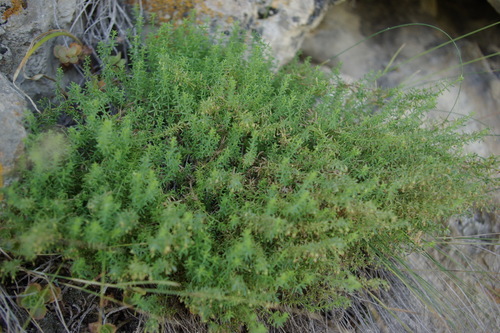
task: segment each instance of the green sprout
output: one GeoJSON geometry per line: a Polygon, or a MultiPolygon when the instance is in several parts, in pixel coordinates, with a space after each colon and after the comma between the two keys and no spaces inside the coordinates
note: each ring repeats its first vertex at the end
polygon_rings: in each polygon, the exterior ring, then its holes
{"type": "Polygon", "coordinates": [[[109,56],[108,61],[108,63],[109,65],[118,69],[123,69],[126,63],[126,59],[122,59],[121,52],[118,52],[117,54],[113,56],[109,56]]]}
{"type": "Polygon", "coordinates": [[[59,60],[63,65],[67,66],[71,64],[75,64],[79,62],[83,49],[81,44],[73,42],[68,47],[61,45],[56,45],[54,48],[54,54],[59,60]]]}
{"type": "Polygon", "coordinates": [[[19,305],[24,308],[28,311],[31,317],[37,320],[44,318],[47,312],[46,304],[54,302],[60,298],[61,292],[61,288],[52,288],[48,285],[44,287],[37,283],[32,284],[28,285],[25,291],[19,295],[17,300],[19,305]]]}
{"type": "Polygon", "coordinates": [[[107,323],[103,325],[98,322],[94,322],[94,323],[89,324],[89,329],[91,333],[115,333],[117,332],[117,328],[115,325],[108,323],[107,323]]]}

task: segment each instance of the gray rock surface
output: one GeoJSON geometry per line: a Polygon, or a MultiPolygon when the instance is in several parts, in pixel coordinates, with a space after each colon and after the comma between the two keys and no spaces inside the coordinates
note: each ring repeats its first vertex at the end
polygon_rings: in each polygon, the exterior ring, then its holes
{"type": "MultiPolygon", "coordinates": [[[[467,130],[476,130],[490,127],[495,135],[500,133],[500,78],[498,71],[500,64],[498,58],[482,58],[500,50],[500,28],[497,26],[457,42],[457,48],[450,44],[426,54],[427,50],[449,41],[445,33],[455,37],[487,25],[498,16],[492,9],[483,19],[479,16],[482,10],[488,9],[489,5],[483,0],[484,8],[469,10],[449,3],[448,8],[439,2],[427,0],[419,2],[405,0],[403,1],[388,1],[381,5],[377,2],[367,1],[348,2],[331,8],[318,28],[309,33],[303,44],[302,49],[305,54],[312,57],[313,61],[333,67],[342,63],[341,72],[349,77],[360,78],[369,73],[387,70],[388,65],[397,66],[396,70],[390,70],[376,80],[379,86],[390,87],[402,84],[408,87],[417,87],[430,86],[438,81],[451,83],[463,74],[464,78],[462,83],[449,88],[440,98],[436,113],[432,116],[442,118],[473,114],[473,119],[469,122],[467,130]],[[407,26],[391,29],[373,37],[369,36],[389,27],[413,22],[433,25],[437,28],[424,25],[407,26]],[[475,18],[468,20],[469,15],[475,18]]],[[[468,149],[484,156],[500,154],[500,136],[490,136],[484,142],[472,145],[468,149]]]]}
{"type": "MultiPolygon", "coordinates": [[[[255,29],[261,33],[265,41],[268,42],[272,50],[278,61],[279,65],[283,65],[292,59],[301,46],[306,33],[311,30],[319,24],[327,8],[328,0],[294,0],[290,1],[282,0],[272,2],[272,8],[275,8],[276,14],[271,16],[259,18],[255,21],[255,29]]],[[[258,13],[268,8],[261,5],[257,9],[258,13]]]]}
{"type": "Polygon", "coordinates": [[[495,9],[499,14],[500,12],[500,0],[487,0],[494,9],[495,7],[495,9]]]}
{"type": "MultiPolygon", "coordinates": [[[[31,105],[26,103],[25,98],[12,85],[11,80],[16,69],[27,51],[30,44],[35,37],[52,29],[69,28],[73,21],[75,15],[77,4],[76,0],[62,0],[32,1],[25,2],[26,6],[21,8],[16,12],[7,12],[11,6],[11,1],[0,0],[1,17],[0,28],[0,164],[2,164],[6,183],[11,180],[12,169],[16,160],[23,151],[23,139],[27,135],[22,123],[24,113],[31,105]]],[[[53,39],[40,47],[30,58],[25,68],[26,76],[30,77],[39,74],[54,76],[55,70],[59,65],[52,53],[53,39]]],[[[35,81],[27,80],[21,72],[16,83],[24,92],[34,99],[44,96],[53,96],[54,88],[53,82],[45,79],[35,81]]]]}
{"type": "Polygon", "coordinates": [[[276,59],[279,67],[292,59],[300,48],[306,33],[316,27],[321,21],[328,7],[329,0],[207,0],[198,4],[197,9],[202,13],[208,13],[214,25],[230,25],[233,20],[239,21],[247,29],[258,32],[271,47],[273,55],[276,59]]]}
{"type": "Polygon", "coordinates": [[[24,147],[23,140],[26,136],[26,132],[22,124],[23,116],[27,109],[27,104],[25,100],[14,88],[4,75],[0,73],[0,161],[3,168],[5,184],[8,184],[11,180],[11,174],[16,160],[22,152],[24,147]]]}
{"type": "MultiPolygon", "coordinates": [[[[0,71],[10,79],[27,51],[30,44],[36,36],[54,29],[68,29],[74,18],[77,4],[75,0],[49,0],[45,1],[28,1],[26,8],[21,9],[18,13],[9,16],[0,27],[0,52],[3,56],[0,60],[0,71]]],[[[53,77],[58,64],[52,53],[52,47],[56,40],[52,39],[41,46],[30,58],[25,68],[27,77],[43,74],[53,77]]],[[[53,82],[46,79],[35,81],[28,80],[21,74],[15,83],[34,99],[52,94],[54,89],[53,82]]],[[[11,1],[0,0],[0,5],[9,6],[11,1]]]]}

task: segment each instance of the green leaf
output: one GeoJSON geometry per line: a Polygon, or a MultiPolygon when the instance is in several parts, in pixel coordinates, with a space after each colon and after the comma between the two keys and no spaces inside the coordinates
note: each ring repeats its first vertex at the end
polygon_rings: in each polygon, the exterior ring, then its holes
{"type": "Polygon", "coordinates": [[[98,332],[99,333],[116,333],[117,331],[117,327],[115,325],[107,323],[99,327],[98,332]]]}

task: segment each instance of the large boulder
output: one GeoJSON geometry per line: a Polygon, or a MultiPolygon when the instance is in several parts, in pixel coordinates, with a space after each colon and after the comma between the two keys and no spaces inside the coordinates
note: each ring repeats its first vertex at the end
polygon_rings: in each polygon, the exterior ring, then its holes
{"type": "Polygon", "coordinates": [[[209,20],[211,26],[216,26],[220,28],[229,27],[235,21],[239,22],[245,29],[257,32],[271,47],[273,55],[276,59],[279,67],[292,59],[300,48],[306,33],[315,28],[321,21],[329,3],[337,1],[321,0],[215,0],[170,1],[159,4],[155,1],[143,1],[146,12],[157,14],[159,21],[175,21],[184,17],[194,8],[200,20],[209,20]]]}
{"type": "MultiPolygon", "coordinates": [[[[477,3],[469,9],[444,1],[397,1],[391,0],[385,2],[359,1],[354,5],[348,2],[331,8],[320,25],[306,37],[302,47],[304,54],[312,57],[313,61],[334,67],[341,63],[341,72],[349,77],[360,78],[372,72],[387,72],[376,81],[379,86],[390,87],[402,84],[408,87],[416,86],[420,87],[432,85],[439,81],[446,82],[456,81],[456,85],[445,90],[439,100],[438,109],[434,117],[451,118],[461,115],[474,114],[466,129],[471,131],[489,127],[496,135],[500,130],[500,86],[498,74],[495,70],[500,64],[495,57],[489,58],[485,56],[498,52],[500,48],[498,36],[500,32],[499,25],[456,42],[457,48],[452,43],[431,52],[426,51],[451,40],[446,34],[456,37],[489,24],[498,16],[493,10],[485,11],[483,18],[479,15],[490,6],[483,0],[481,9],[477,3]],[[411,22],[427,24],[391,28],[373,37],[371,35],[390,27],[411,22]],[[459,85],[457,81],[463,73],[464,79],[459,85]],[[387,70],[389,65],[397,70],[387,70]]],[[[500,138],[495,135],[487,138],[482,142],[470,146],[469,149],[483,156],[500,154],[500,138]]]]}

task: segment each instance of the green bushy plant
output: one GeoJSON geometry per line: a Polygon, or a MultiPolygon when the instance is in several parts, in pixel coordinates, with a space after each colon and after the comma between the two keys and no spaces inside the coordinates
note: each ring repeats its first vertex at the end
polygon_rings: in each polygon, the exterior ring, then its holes
{"type": "MultiPolygon", "coordinates": [[[[148,282],[147,288],[127,290],[127,302],[157,317],[169,313],[169,298],[176,297],[216,329],[234,330],[244,324],[252,331],[265,331],[263,322],[279,326],[287,317],[280,314],[284,306],[315,310],[348,304],[347,291],[374,287],[380,282],[363,277],[358,271],[375,263],[380,253],[397,253],[423,233],[442,229],[438,221],[483,199],[485,191],[492,186],[490,176],[496,161],[463,153],[462,146],[480,138],[482,133],[464,134],[458,131],[465,120],[422,125],[423,118],[433,107],[438,92],[419,90],[378,90],[363,82],[348,85],[336,76],[329,77],[307,64],[293,63],[276,72],[265,45],[236,28],[216,42],[205,29],[188,22],[176,27],[166,25],[149,37],[143,46],[136,38],[130,56],[130,69],[108,63],[98,79],[89,72],[86,86],[72,85],[67,99],[32,121],[27,154],[17,182],[5,189],[0,234],[2,249],[28,261],[44,254],[61,254],[70,264],[71,277],[93,280],[98,277],[111,283],[148,282]],[[53,122],[61,114],[70,114],[77,124],[60,130],[53,122]]],[[[113,60],[110,45],[101,47],[101,57],[113,60]]]]}

